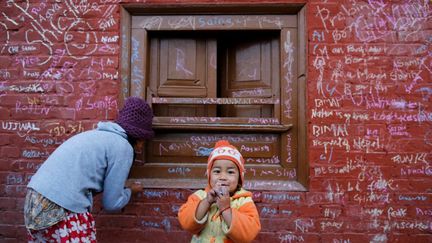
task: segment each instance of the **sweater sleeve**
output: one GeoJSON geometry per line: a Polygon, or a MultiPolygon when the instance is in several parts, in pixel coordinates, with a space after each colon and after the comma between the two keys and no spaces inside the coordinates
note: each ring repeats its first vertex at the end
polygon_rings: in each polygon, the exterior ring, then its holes
{"type": "Polygon", "coordinates": [[[195,216],[196,210],[201,200],[196,194],[191,194],[188,198],[187,202],[181,206],[179,210],[178,217],[181,227],[185,230],[194,234],[197,234],[205,227],[208,216],[208,212],[202,220],[198,221],[195,216]]]}
{"type": "Polygon", "coordinates": [[[105,175],[104,184],[103,198],[102,198],[104,209],[108,211],[115,211],[119,210],[125,206],[129,202],[131,195],[131,191],[129,188],[125,188],[125,184],[132,164],[132,156],[129,158],[124,158],[120,159],[119,157],[113,159],[113,160],[108,167],[105,175]]]}
{"type": "Polygon", "coordinates": [[[252,202],[248,202],[243,205],[238,209],[232,208],[232,218],[231,227],[228,229],[225,223],[223,229],[223,230],[229,238],[236,242],[250,242],[257,236],[261,229],[261,226],[259,218],[258,212],[254,203],[252,202]]]}

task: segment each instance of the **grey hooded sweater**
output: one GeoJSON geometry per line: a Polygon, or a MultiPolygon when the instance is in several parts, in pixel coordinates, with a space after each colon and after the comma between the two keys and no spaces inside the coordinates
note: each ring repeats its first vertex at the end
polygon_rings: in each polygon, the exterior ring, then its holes
{"type": "Polygon", "coordinates": [[[128,175],[133,161],[133,149],[127,140],[127,136],[123,128],[117,124],[112,122],[99,122],[96,129],[78,134],[68,139],[53,152],[32,177],[28,187],[32,188],[53,202],[70,211],[77,213],[81,213],[90,211],[93,203],[92,197],[94,193],[103,192],[103,205],[105,210],[112,211],[121,209],[129,202],[131,194],[131,190],[124,187],[128,175]]]}

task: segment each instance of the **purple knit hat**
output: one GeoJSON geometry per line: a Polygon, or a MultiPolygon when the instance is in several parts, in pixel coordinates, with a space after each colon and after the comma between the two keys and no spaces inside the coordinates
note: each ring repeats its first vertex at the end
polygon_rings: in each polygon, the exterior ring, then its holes
{"type": "Polygon", "coordinates": [[[152,124],[153,114],[151,109],[147,102],[140,98],[136,97],[130,97],[126,99],[126,100],[123,108],[119,111],[119,115],[116,121],[117,125],[118,124],[125,130],[127,135],[136,139],[149,139],[153,137],[154,133],[152,129],[152,124]]]}

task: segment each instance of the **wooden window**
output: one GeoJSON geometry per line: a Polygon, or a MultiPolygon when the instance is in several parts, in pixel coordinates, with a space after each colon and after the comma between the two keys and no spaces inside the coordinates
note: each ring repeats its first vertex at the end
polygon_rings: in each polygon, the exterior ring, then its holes
{"type": "Polygon", "coordinates": [[[174,187],[203,188],[206,184],[205,170],[207,158],[215,142],[221,139],[228,140],[237,147],[246,160],[246,174],[245,187],[250,189],[287,190],[306,190],[307,166],[305,153],[304,70],[304,43],[299,36],[304,19],[301,11],[297,14],[224,14],[210,15],[205,13],[210,9],[203,8],[200,14],[191,15],[186,13],[165,14],[170,10],[164,9],[158,14],[136,13],[136,9],[122,9],[122,96],[139,96],[147,99],[155,112],[154,127],[157,136],[146,144],[146,149],[139,155],[130,175],[131,179],[139,179],[148,187],[174,187]]]}

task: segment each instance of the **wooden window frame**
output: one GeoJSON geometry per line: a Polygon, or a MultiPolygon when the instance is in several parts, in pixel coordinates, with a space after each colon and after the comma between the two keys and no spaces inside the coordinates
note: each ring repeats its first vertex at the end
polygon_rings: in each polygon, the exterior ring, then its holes
{"type": "MultiPolygon", "coordinates": [[[[292,145],[297,153],[293,156],[297,163],[297,180],[285,180],[257,183],[250,189],[257,190],[290,191],[307,191],[309,180],[309,166],[307,154],[306,95],[306,43],[305,8],[304,4],[223,4],[213,5],[209,4],[173,5],[141,4],[133,4],[121,5],[120,11],[121,17],[121,58],[120,62],[121,82],[121,103],[126,97],[133,96],[145,97],[150,102],[178,102],[178,99],[172,100],[152,98],[140,82],[147,74],[148,61],[145,57],[149,53],[142,53],[140,65],[131,65],[132,54],[131,45],[133,16],[153,16],[204,15],[208,14],[227,15],[233,14],[242,15],[276,15],[280,14],[287,15],[296,15],[297,25],[297,33],[294,37],[297,45],[294,61],[295,68],[292,79],[293,83],[292,97],[297,100],[297,106],[293,110],[297,115],[297,126],[294,131],[297,143],[292,145]]],[[[260,133],[273,132],[283,132],[291,129],[293,125],[265,124],[267,125],[253,124],[236,125],[228,124],[204,124],[200,125],[194,124],[172,124],[163,119],[156,119],[153,126],[155,130],[187,130],[193,127],[194,130],[205,130],[210,128],[214,131],[238,131],[239,128],[246,132],[251,131],[260,133]]],[[[168,183],[162,179],[149,179],[141,178],[132,180],[140,180],[148,188],[199,188],[204,186],[193,180],[178,180],[174,183],[168,183]]],[[[229,102],[224,98],[211,99],[211,102],[218,103],[229,102]]],[[[143,47],[148,45],[147,31],[144,31],[143,47]]],[[[186,102],[193,104],[198,101],[186,98],[186,102]]],[[[281,50],[283,45],[281,40],[281,50]]],[[[166,29],[171,31],[174,29],[166,29]]]]}

